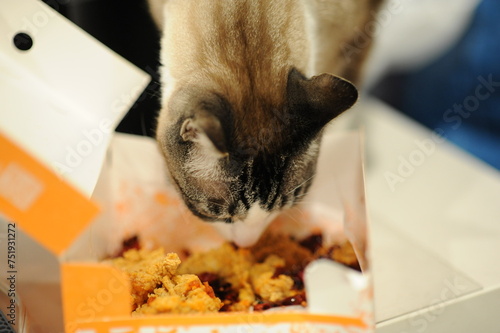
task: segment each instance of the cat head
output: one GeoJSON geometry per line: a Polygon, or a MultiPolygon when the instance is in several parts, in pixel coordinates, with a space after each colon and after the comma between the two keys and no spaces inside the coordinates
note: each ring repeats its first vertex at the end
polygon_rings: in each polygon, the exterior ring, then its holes
{"type": "Polygon", "coordinates": [[[279,105],[260,105],[260,113],[253,109],[255,105],[248,105],[248,109],[237,111],[223,94],[193,85],[178,88],[169,98],[164,117],[160,116],[157,137],[171,177],[186,205],[198,218],[210,222],[240,223],[249,219],[262,219],[266,215],[294,205],[305,195],[314,177],[323,127],[354,104],[358,96],[356,88],[349,82],[336,76],[324,74],[308,79],[293,67],[288,73],[282,101],[279,105]]]}

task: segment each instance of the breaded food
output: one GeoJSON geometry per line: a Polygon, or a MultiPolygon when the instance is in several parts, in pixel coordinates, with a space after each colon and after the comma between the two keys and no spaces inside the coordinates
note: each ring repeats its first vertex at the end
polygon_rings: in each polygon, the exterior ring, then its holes
{"type": "Polygon", "coordinates": [[[285,260],[275,255],[270,255],[261,263],[257,263],[252,266],[250,273],[250,281],[254,291],[259,295],[262,301],[269,302],[277,302],[297,294],[297,290],[294,290],[294,282],[291,277],[283,274],[276,274],[279,268],[285,267],[285,260]]]}
{"type": "Polygon", "coordinates": [[[132,289],[132,308],[136,314],[177,313],[217,312],[223,305],[220,299],[215,296],[212,288],[206,283],[202,283],[198,277],[192,274],[177,274],[178,267],[181,262],[177,254],[173,253],[165,254],[163,248],[152,251],[132,249],[124,252],[123,256],[110,260],[111,264],[128,274],[130,278],[132,289]]]}
{"type": "Polygon", "coordinates": [[[274,233],[268,230],[261,236],[261,237],[256,244],[251,247],[250,250],[258,261],[264,261],[269,255],[273,254],[278,256],[284,260],[285,264],[284,266],[288,268],[297,267],[303,267],[313,259],[313,252],[309,249],[303,246],[297,241],[286,235],[279,233],[274,233]]]}
{"type": "Polygon", "coordinates": [[[183,313],[195,313],[216,312],[222,307],[222,303],[219,298],[215,297],[213,290],[206,282],[202,283],[196,275],[190,274],[183,274],[181,275],[176,275],[171,278],[165,276],[162,280],[162,287],[155,289],[153,293],[149,294],[146,303],[140,306],[135,310],[135,314],[183,313]]]}
{"type": "MultiPolygon", "coordinates": [[[[227,306],[230,306],[230,311],[241,311],[248,310],[255,301],[255,295],[250,284],[250,270],[255,260],[248,249],[240,248],[236,248],[229,243],[225,243],[221,246],[206,252],[195,253],[185,260],[179,268],[179,272],[185,274],[189,273],[198,275],[202,278],[209,273],[213,274],[218,279],[229,285],[237,294],[237,302],[231,302],[225,301],[226,309],[224,310],[229,310],[227,306]]],[[[210,281],[204,281],[208,283],[216,281],[210,281]]],[[[217,288],[215,290],[217,295],[217,288]]]]}
{"type": "Polygon", "coordinates": [[[111,259],[112,264],[126,272],[130,277],[132,284],[133,309],[135,314],[180,313],[198,313],[224,311],[258,311],[278,306],[291,305],[306,305],[306,299],[302,277],[305,266],[317,258],[328,258],[359,270],[359,265],[352,246],[348,241],[330,246],[323,246],[322,234],[314,234],[307,238],[299,241],[285,235],[266,232],[256,244],[249,248],[240,248],[231,243],[225,243],[218,247],[207,251],[190,254],[182,264],[177,254],[173,253],[164,254],[163,248],[151,251],[132,249],[124,252],[122,257],[111,259]]]}
{"type": "Polygon", "coordinates": [[[360,266],[355,252],[350,242],[346,241],[334,245],[330,247],[322,247],[316,252],[315,257],[320,258],[327,258],[332,260],[343,264],[356,270],[361,271],[360,266]]]}
{"type": "Polygon", "coordinates": [[[236,247],[229,243],[225,243],[218,248],[209,251],[194,254],[180,265],[179,272],[196,274],[203,280],[219,287],[213,287],[217,296],[220,290],[224,305],[223,311],[248,311],[253,305],[265,302],[276,302],[294,295],[299,291],[294,288],[294,282],[291,277],[281,274],[276,275],[277,270],[285,266],[285,261],[275,255],[270,255],[262,262],[258,262],[255,257],[248,249],[236,247]],[[233,294],[229,298],[224,296],[228,294],[233,294]],[[219,289],[222,284],[225,288],[219,289]]]}

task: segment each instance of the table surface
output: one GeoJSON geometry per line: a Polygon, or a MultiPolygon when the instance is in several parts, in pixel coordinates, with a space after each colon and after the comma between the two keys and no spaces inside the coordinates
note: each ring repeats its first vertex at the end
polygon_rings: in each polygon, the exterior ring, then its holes
{"type": "Polygon", "coordinates": [[[365,135],[367,208],[371,225],[372,257],[374,266],[375,312],[378,332],[438,332],[444,328],[455,326],[453,332],[467,332],[468,328],[457,319],[463,313],[464,322],[470,322],[476,328],[480,327],[474,320],[484,322],[482,332],[500,332],[500,319],[490,308],[500,308],[500,234],[500,173],[492,168],[445,141],[435,133],[424,128],[383,103],[373,99],[362,100],[346,122],[356,123],[364,128],[365,135]]]}

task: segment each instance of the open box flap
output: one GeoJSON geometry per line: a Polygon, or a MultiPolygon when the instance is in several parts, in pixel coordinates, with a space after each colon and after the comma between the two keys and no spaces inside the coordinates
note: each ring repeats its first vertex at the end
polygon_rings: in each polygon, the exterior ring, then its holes
{"type": "Polygon", "coordinates": [[[98,209],[96,205],[57,176],[50,170],[17,146],[0,132],[0,145],[1,149],[0,160],[0,211],[11,220],[16,222],[17,226],[57,256],[66,250],[92,219],[96,216],[98,209]]]}
{"type": "Polygon", "coordinates": [[[0,42],[0,112],[0,129],[27,152],[55,171],[89,197],[95,187],[110,137],[118,123],[150,81],[150,77],[145,73],[105,47],[40,0],[3,0],[0,15],[0,29],[5,37],[0,42]],[[21,32],[26,33],[34,40],[31,49],[24,51],[17,49],[13,42],[14,36],[21,32]]]}

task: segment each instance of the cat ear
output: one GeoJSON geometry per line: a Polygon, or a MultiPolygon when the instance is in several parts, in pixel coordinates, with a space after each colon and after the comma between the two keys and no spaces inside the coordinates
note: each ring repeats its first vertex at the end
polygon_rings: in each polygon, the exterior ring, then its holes
{"type": "Polygon", "coordinates": [[[208,152],[213,154],[217,157],[222,157],[227,156],[228,152],[223,128],[219,119],[209,111],[203,110],[197,110],[193,116],[184,120],[180,130],[180,135],[184,141],[189,141],[197,143],[208,152]]]}
{"type": "Polygon", "coordinates": [[[307,120],[306,123],[317,127],[319,126],[318,130],[324,126],[330,121],[351,107],[357,101],[358,95],[357,88],[350,82],[340,77],[329,74],[322,74],[308,79],[296,69],[292,68],[288,74],[287,93],[290,110],[300,117],[307,120]]]}

